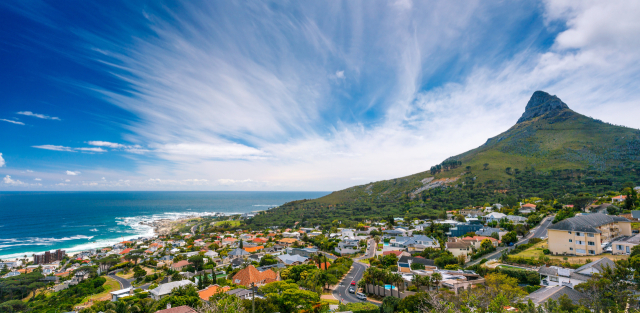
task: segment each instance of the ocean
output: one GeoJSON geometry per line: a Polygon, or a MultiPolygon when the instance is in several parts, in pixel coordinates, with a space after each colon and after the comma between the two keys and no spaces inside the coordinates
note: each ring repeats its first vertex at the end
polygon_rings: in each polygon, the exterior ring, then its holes
{"type": "Polygon", "coordinates": [[[0,192],[0,259],[13,258],[58,249],[64,249],[68,252],[76,252],[109,245],[128,239],[153,235],[153,228],[138,223],[162,219],[175,219],[195,215],[209,215],[215,213],[243,213],[267,209],[294,200],[319,198],[329,192],[229,192],[225,191],[207,192],[162,192],[0,192]]]}

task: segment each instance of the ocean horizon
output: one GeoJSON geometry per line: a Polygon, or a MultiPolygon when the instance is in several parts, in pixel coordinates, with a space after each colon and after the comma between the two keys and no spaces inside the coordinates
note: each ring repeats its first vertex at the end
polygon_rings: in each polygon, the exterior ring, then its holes
{"type": "Polygon", "coordinates": [[[313,199],[329,194],[329,192],[279,192],[257,191],[112,191],[90,192],[81,191],[73,192],[23,192],[0,192],[0,259],[16,258],[58,249],[74,252],[111,245],[124,240],[155,235],[152,227],[140,224],[162,219],[178,219],[190,216],[203,216],[217,213],[238,214],[266,210],[294,200],[313,199]]]}

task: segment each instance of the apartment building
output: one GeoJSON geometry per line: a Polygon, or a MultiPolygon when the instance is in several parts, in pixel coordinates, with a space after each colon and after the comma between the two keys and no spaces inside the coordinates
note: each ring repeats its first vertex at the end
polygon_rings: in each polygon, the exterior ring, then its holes
{"type": "Polygon", "coordinates": [[[567,219],[552,225],[548,229],[548,247],[552,254],[559,255],[597,255],[603,252],[602,245],[615,239],[621,236],[631,236],[632,233],[630,221],[626,218],[596,213],[592,214],[581,215],[567,219]]]}

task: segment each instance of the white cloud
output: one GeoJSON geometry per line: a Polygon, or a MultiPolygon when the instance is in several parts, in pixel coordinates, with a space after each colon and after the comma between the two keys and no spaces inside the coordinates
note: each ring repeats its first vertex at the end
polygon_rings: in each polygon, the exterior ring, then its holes
{"type": "Polygon", "coordinates": [[[53,117],[43,114],[39,114],[28,111],[22,111],[15,113],[21,115],[34,117],[42,119],[59,120],[61,119],[57,117],[53,117]]]}
{"type": "Polygon", "coordinates": [[[107,147],[115,149],[124,148],[129,147],[129,146],[121,144],[103,141],[88,141],[90,142],[86,142],[90,145],[103,147],[107,147]]]}
{"type": "Polygon", "coordinates": [[[337,71],[335,74],[336,77],[341,79],[345,78],[344,71],[337,71]]]}
{"type": "Polygon", "coordinates": [[[69,179],[65,179],[65,182],[71,182],[71,180],[69,179]]]}
{"type": "Polygon", "coordinates": [[[108,151],[98,147],[90,147],[88,148],[75,148],[75,150],[86,152],[97,152],[99,153],[106,152],[108,151]]]}
{"type": "Polygon", "coordinates": [[[34,178],[35,181],[42,181],[42,179],[40,178],[34,178]]]}
{"type": "Polygon", "coordinates": [[[224,142],[218,144],[196,143],[185,143],[167,144],[155,146],[154,151],[159,154],[168,159],[174,160],[197,159],[259,159],[268,157],[269,154],[255,148],[240,144],[224,142]]]}
{"type": "Polygon", "coordinates": [[[19,180],[13,180],[10,175],[6,175],[3,179],[3,183],[6,184],[15,186],[19,185],[23,185],[26,183],[24,183],[19,180]]]}
{"type": "Polygon", "coordinates": [[[19,125],[26,125],[23,122],[15,121],[14,120],[0,119],[0,121],[3,121],[19,125]]]}
{"type": "Polygon", "coordinates": [[[82,173],[79,171],[71,171],[67,170],[66,173],[68,175],[72,176],[76,176],[82,173]]]}
{"type": "Polygon", "coordinates": [[[49,150],[58,151],[75,152],[74,149],[74,148],[56,145],[39,145],[37,146],[31,146],[34,148],[49,150]]]}
{"type": "Polygon", "coordinates": [[[31,173],[34,171],[32,170],[26,170],[27,173],[31,173]]]}
{"type": "Polygon", "coordinates": [[[0,153],[0,167],[5,167],[6,165],[6,163],[2,156],[2,153],[0,153]]]}

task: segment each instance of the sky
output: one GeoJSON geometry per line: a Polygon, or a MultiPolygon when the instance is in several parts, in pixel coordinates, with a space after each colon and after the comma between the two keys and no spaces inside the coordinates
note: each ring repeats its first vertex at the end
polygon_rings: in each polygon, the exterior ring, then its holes
{"type": "Polygon", "coordinates": [[[640,1],[413,1],[17,1],[1,1],[0,7],[0,190],[308,190],[329,191],[422,172],[449,157],[476,147],[515,124],[534,90],[543,90],[558,96],[576,112],[618,125],[640,128],[640,1]]]}

